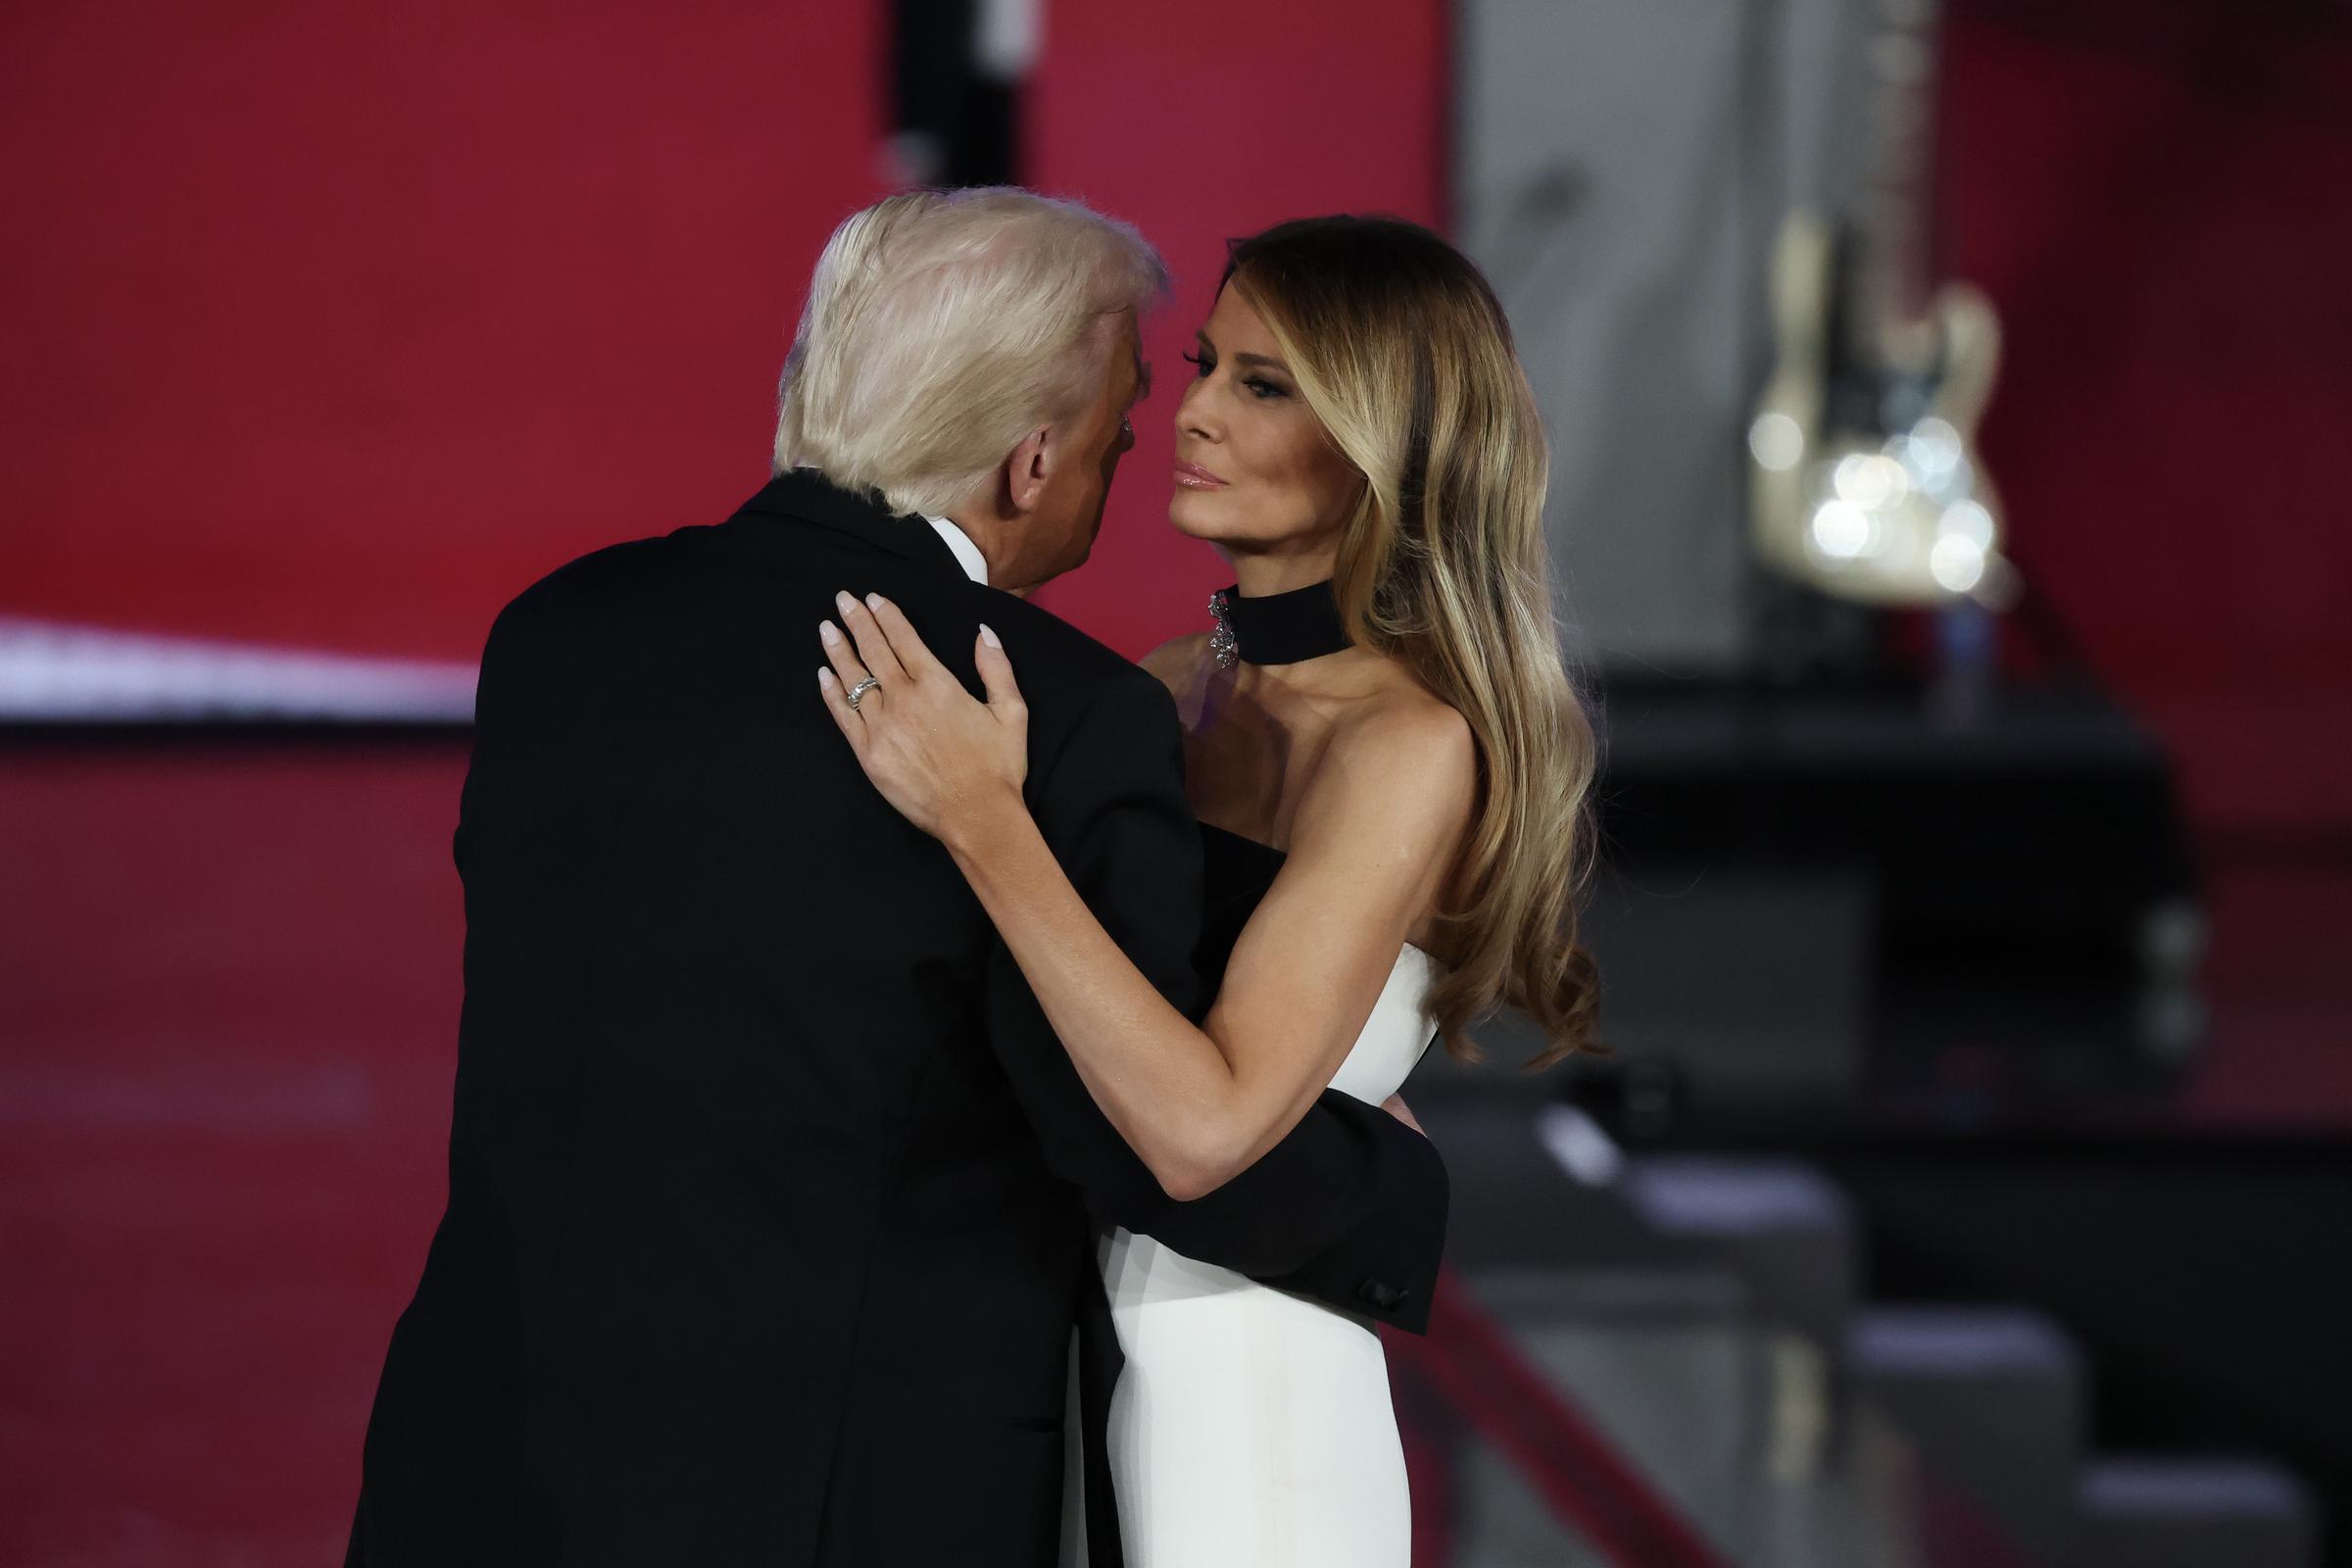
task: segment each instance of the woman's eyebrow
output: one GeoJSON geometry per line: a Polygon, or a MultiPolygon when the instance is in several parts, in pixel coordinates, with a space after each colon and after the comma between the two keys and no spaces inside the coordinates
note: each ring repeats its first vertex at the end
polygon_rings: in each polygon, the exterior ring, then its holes
{"type": "MultiPolygon", "coordinates": [[[[1288,367],[1283,361],[1274,357],[1245,352],[1237,352],[1230,357],[1237,366],[1250,368],[1268,368],[1288,374],[1288,367]]],[[[1214,343],[1203,330],[1196,329],[1196,338],[1199,346],[1208,351],[1211,355],[1221,358],[1214,343]]]]}

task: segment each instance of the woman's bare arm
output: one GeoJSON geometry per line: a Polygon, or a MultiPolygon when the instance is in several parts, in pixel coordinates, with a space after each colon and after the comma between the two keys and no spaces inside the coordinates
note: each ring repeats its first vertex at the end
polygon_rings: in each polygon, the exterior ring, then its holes
{"type": "MultiPolygon", "coordinates": [[[[1201,1028],[1166,1003],[1103,931],[1051,854],[1021,799],[1002,714],[1019,706],[1002,651],[977,650],[991,701],[984,709],[933,661],[903,617],[886,603],[844,612],[859,655],[883,677],[886,702],[864,717],[847,711],[838,683],[826,695],[867,772],[897,807],[946,845],[995,922],[1095,1100],[1174,1199],[1212,1192],[1282,1139],[1329,1083],[1376,1003],[1406,938],[1433,904],[1468,819],[1475,783],[1475,751],[1465,722],[1429,701],[1368,713],[1334,736],[1299,801],[1287,862],[1238,942],[1218,997],[1201,1028]]],[[[843,682],[855,684],[844,643],[834,655],[843,682]]]]}
{"type": "Polygon", "coordinates": [[[1176,1199],[1200,1196],[1246,1168],[1290,1130],[1328,1084],[1370,1014],[1416,918],[1431,905],[1467,812],[1468,736],[1457,717],[1458,751],[1441,727],[1423,720],[1370,722],[1336,738],[1300,802],[1290,858],[1241,935],[1204,1026],[1198,1029],[1165,1002],[1107,937],[1055,862],[1017,795],[948,823],[944,841],[1000,930],[1096,1101],[1176,1199]]]}

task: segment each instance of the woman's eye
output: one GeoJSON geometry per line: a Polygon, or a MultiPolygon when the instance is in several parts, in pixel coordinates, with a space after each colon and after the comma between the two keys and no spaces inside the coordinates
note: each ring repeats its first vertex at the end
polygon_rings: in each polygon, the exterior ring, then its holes
{"type": "Polygon", "coordinates": [[[1269,400],[1287,395],[1287,389],[1277,384],[1258,377],[1251,377],[1243,382],[1259,400],[1269,400]]]}
{"type": "Polygon", "coordinates": [[[1211,357],[1185,353],[1180,355],[1181,359],[1197,368],[1197,378],[1204,378],[1215,368],[1215,361],[1211,357]]]}

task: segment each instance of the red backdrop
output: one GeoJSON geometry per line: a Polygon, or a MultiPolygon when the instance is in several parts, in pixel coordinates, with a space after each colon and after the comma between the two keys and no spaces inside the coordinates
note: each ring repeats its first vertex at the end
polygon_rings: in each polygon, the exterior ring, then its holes
{"type": "Polygon", "coordinates": [[[2101,674],[2156,723],[2180,766],[2192,808],[2206,821],[2298,828],[2352,820],[2352,752],[2332,732],[2352,711],[2352,512],[2341,478],[2352,393],[2352,28],[2329,8],[2110,0],[1954,0],[1949,68],[1949,211],[1959,271],[1986,286],[2004,316],[2008,357],[1985,430],[1986,455],[2012,507],[2015,549],[2029,577],[2072,624],[2101,674]]]}
{"type": "MultiPolygon", "coordinates": [[[[776,374],[810,263],[834,220],[877,193],[883,7],[695,0],[666,8],[403,6],[385,12],[138,5],[11,14],[1,190],[13,219],[0,245],[0,352],[13,370],[0,389],[0,612],[390,654],[470,657],[498,604],[537,574],[583,549],[721,515],[763,478],[776,374]]],[[[1184,292],[1151,334],[1165,378],[1214,277],[1223,238],[1287,215],[1350,206],[1434,216],[1443,64],[1438,0],[1309,0],[1275,8],[1210,0],[1181,14],[1125,6],[1056,7],[1031,123],[1033,183],[1082,195],[1140,222],[1184,273],[1184,292]]],[[[1163,537],[1171,390],[1148,409],[1097,570],[1057,593],[1055,606],[1131,651],[1199,620],[1214,558],[1163,537]]]]}
{"type": "MultiPolygon", "coordinates": [[[[812,253],[838,215],[875,194],[882,31],[877,0],[787,7],[697,0],[666,8],[407,6],[385,10],[123,4],[10,9],[3,23],[0,270],[0,611],[383,653],[468,657],[504,597],[581,549],[720,514],[762,478],[774,378],[812,253]]],[[[2012,351],[1987,436],[2025,564],[2113,682],[2172,739],[2201,815],[2244,823],[2341,822],[2352,761],[2318,718],[2352,709],[2352,535],[2336,473],[2352,351],[2352,42],[2321,10],[1954,0],[1950,88],[1956,262],[2003,307],[2012,351]]],[[[1207,301],[1224,238],[1282,216],[1346,208],[1439,215],[1446,68],[1441,0],[1201,0],[1185,8],[1054,5],[1029,117],[1032,179],[1139,220],[1180,270],[1179,295],[1149,335],[1164,388],[1146,411],[1096,564],[1048,602],[1129,652],[1192,626],[1221,568],[1162,523],[1176,351],[1207,301]]]]}
{"type": "Polygon", "coordinates": [[[0,611],[383,653],[471,657],[499,604],[542,571],[591,547],[721,515],[765,478],[777,373],[814,252],[840,215],[877,194],[881,20],[876,0],[678,0],[666,5],[330,6],[128,3],[8,8],[0,171],[0,611]]]}

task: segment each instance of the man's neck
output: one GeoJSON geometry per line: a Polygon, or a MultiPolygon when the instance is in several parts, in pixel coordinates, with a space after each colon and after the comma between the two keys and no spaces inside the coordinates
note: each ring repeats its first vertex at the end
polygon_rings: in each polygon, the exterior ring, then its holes
{"type": "Polygon", "coordinates": [[[947,520],[956,525],[973,544],[987,564],[987,580],[992,585],[1025,599],[1036,585],[1014,583],[1011,579],[1015,553],[1012,547],[1012,532],[1018,520],[1002,516],[989,508],[965,507],[944,514],[947,520]]]}

